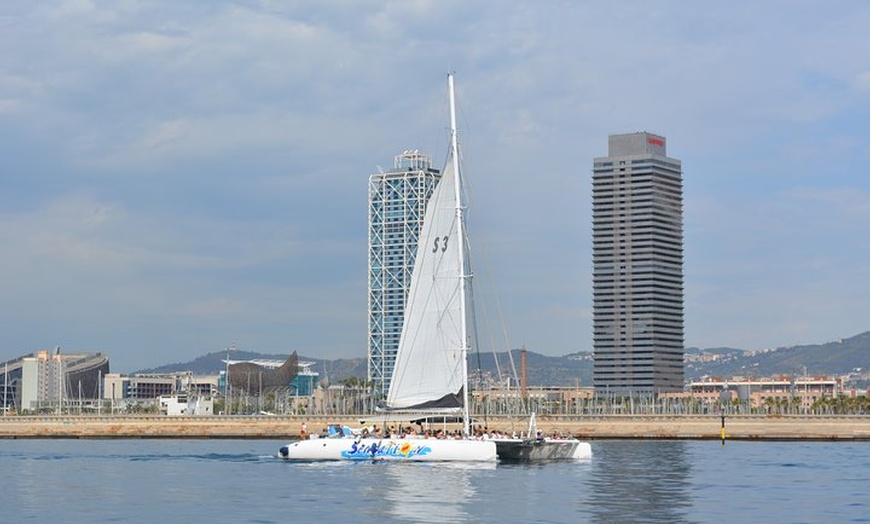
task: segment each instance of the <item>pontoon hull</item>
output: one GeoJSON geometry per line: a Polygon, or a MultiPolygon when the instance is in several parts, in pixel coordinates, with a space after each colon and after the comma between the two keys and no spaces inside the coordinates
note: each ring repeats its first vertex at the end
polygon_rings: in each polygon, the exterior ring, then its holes
{"type": "Polygon", "coordinates": [[[519,462],[587,459],[592,456],[591,444],[572,439],[565,440],[515,439],[498,439],[494,441],[497,447],[497,455],[500,460],[519,462]]]}
{"type": "Polygon", "coordinates": [[[280,448],[280,457],[289,460],[314,461],[342,460],[429,461],[461,461],[466,462],[497,461],[496,443],[489,441],[411,438],[383,439],[363,438],[359,439],[341,438],[317,438],[292,442],[280,448]]]}

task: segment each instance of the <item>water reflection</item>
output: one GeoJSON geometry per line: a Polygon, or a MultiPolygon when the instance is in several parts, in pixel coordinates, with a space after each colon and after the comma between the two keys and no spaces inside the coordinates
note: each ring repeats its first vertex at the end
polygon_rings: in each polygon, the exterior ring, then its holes
{"type": "Polygon", "coordinates": [[[430,464],[372,463],[372,472],[376,472],[378,480],[370,491],[385,502],[382,517],[402,522],[467,522],[470,518],[466,506],[476,492],[470,477],[470,472],[480,468],[495,469],[495,464],[452,464],[446,463],[430,464]]]}
{"type": "Polygon", "coordinates": [[[622,442],[616,441],[596,446],[592,472],[587,481],[588,498],[584,497],[583,512],[589,514],[593,522],[607,523],[620,522],[665,522],[670,523],[689,522],[688,513],[691,507],[690,481],[691,465],[687,457],[686,443],[682,441],[652,441],[648,442],[628,441],[622,442]]]}

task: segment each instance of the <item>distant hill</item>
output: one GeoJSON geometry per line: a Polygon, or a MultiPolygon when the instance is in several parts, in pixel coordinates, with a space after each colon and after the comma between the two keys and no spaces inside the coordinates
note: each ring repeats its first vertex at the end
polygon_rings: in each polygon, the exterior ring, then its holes
{"type": "MultiPolygon", "coordinates": [[[[307,362],[312,363],[311,369],[319,373],[321,378],[333,382],[348,377],[354,377],[365,378],[367,374],[366,358],[328,360],[312,358],[300,355],[299,363],[307,362]]],[[[200,375],[217,374],[225,369],[227,355],[227,351],[217,351],[197,358],[191,361],[163,365],[158,367],[140,370],[136,373],[169,373],[183,371],[189,371],[200,375]]],[[[243,360],[264,359],[282,361],[288,358],[290,354],[267,354],[237,350],[231,352],[229,356],[230,360],[243,360]]]]}
{"type": "MultiPolygon", "coordinates": [[[[531,351],[526,351],[526,368],[527,386],[592,386],[592,359],[590,353],[580,353],[568,356],[556,357],[545,356],[531,351]]],[[[470,369],[478,369],[483,370],[484,374],[494,379],[510,377],[520,378],[522,361],[521,350],[515,349],[510,352],[491,353],[483,353],[470,357],[470,369]]]]}
{"type": "Polygon", "coordinates": [[[858,369],[865,373],[870,371],[870,332],[866,332],[853,337],[823,344],[793,346],[761,351],[747,351],[724,348],[709,350],[687,349],[687,354],[692,353],[720,354],[722,358],[705,362],[686,362],[686,377],[695,379],[707,375],[725,378],[737,375],[741,376],[758,377],[777,375],[802,375],[806,372],[809,376],[820,375],[844,375],[854,372],[858,369]]]}
{"type": "MultiPolygon", "coordinates": [[[[591,385],[592,369],[591,355],[582,353],[574,356],[560,357],[551,357],[528,351],[527,356],[527,385],[559,385],[564,386],[591,385]]],[[[298,361],[312,363],[310,368],[331,383],[335,383],[345,378],[354,377],[365,379],[367,375],[367,358],[327,360],[300,355],[298,361]]],[[[202,356],[188,362],[175,363],[137,371],[137,373],[168,373],[186,371],[204,375],[216,374],[225,369],[226,351],[219,351],[202,356]]],[[[502,352],[495,356],[491,353],[483,353],[470,357],[470,368],[475,369],[482,369],[485,375],[491,378],[498,378],[500,368],[502,377],[513,376],[510,358],[514,360],[517,376],[521,370],[521,361],[520,350],[513,350],[509,356],[507,352],[502,352]]],[[[283,360],[290,355],[264,354],[246,351],[233,351],[230,355],[230,360],[241,360],[260,359],[283,360]]]]}
{"type": "MultiPolygon", "coordinates": [[[[725,378],[735,376],[764,377],[779,375],[804,375],[804,369],[809,376],[821,375],[836,376],[851,374],[864,385],[870,377],[870,331],[849,338],[823,344],[794,346],[762,351],[749,351],[733,348],[686,348],[687,360],[685,370],[687,380],[696,380],[708,375],[725,378]]],[[[558,357],[551,357],[527,350],[527,385],[532,386],[592,386],[592,353],[580,352],[558,357]]],[[[349,377],[365,378],[367,374],[366,358],[328,360],[299,355],[300,362],[312,362],[311,369],[319,373],[321,378],[332,384],[349,377]]],[[[520,349],[496,354],[482,353],[470,356],[470,368],[490,378],[513,376],[514,367],[518,376],[521,372],[520,349]]],[[[138,372],[145,373],[162,373],[188,371],[198,374],[216,374],[225,368],[226,351],[219,351],[202,356],[188,362],[169,364],[138,372]]],[[[229,357],[234,360],[261,359],[285,360],[288,354],[265,354],[243,351],[233,351],[229,357]]]]}

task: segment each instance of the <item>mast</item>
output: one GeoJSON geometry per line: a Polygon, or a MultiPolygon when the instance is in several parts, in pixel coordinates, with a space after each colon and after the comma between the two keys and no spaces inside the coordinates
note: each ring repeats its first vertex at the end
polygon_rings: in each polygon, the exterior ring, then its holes
{"type": "Polygon", "coordinates": [[[459,291],[460,295],[460,317],[462,348],[463,410],[463,429],[466,436],[470,436],[469,396],[468,385],[468,362],[469,342],[466,288],[471,275],[467,273],[465,236],[464,207],[462,199],[462,178],[460,168],[456,118],[454,84],[454,73],[448,73],[449,108],[450,112],[451,156],[454,173],[456,178],[455,189],[458,247],[458,255],[460,259],[459,291]]]}

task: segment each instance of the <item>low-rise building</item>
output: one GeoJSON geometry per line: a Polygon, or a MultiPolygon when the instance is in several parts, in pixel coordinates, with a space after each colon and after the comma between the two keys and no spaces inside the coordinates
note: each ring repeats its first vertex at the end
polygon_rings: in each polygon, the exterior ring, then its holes
{"type": "Polygon", "coordinates": [[[159,397],[159,404],[161,413],[168,416],[206,416],[214,414],[212,398],[190,397],[185,394],[181,395],[166,395],[159,397]]]}
{"type": "Polygon", "coordinates": [[[694,381],[689,384],[687,394],[682,396],[712,404],[744,405],[754,409],[780,410],[784,407],[794,411],[806,411],[817,401],[823,398],[833,398],[845,393],[842,381],[836,378],[822,377],[797,377],[781,376],[766,378],[750,378],[737,376],[729,379],[710,377],[700,381],[694,381]]]}

